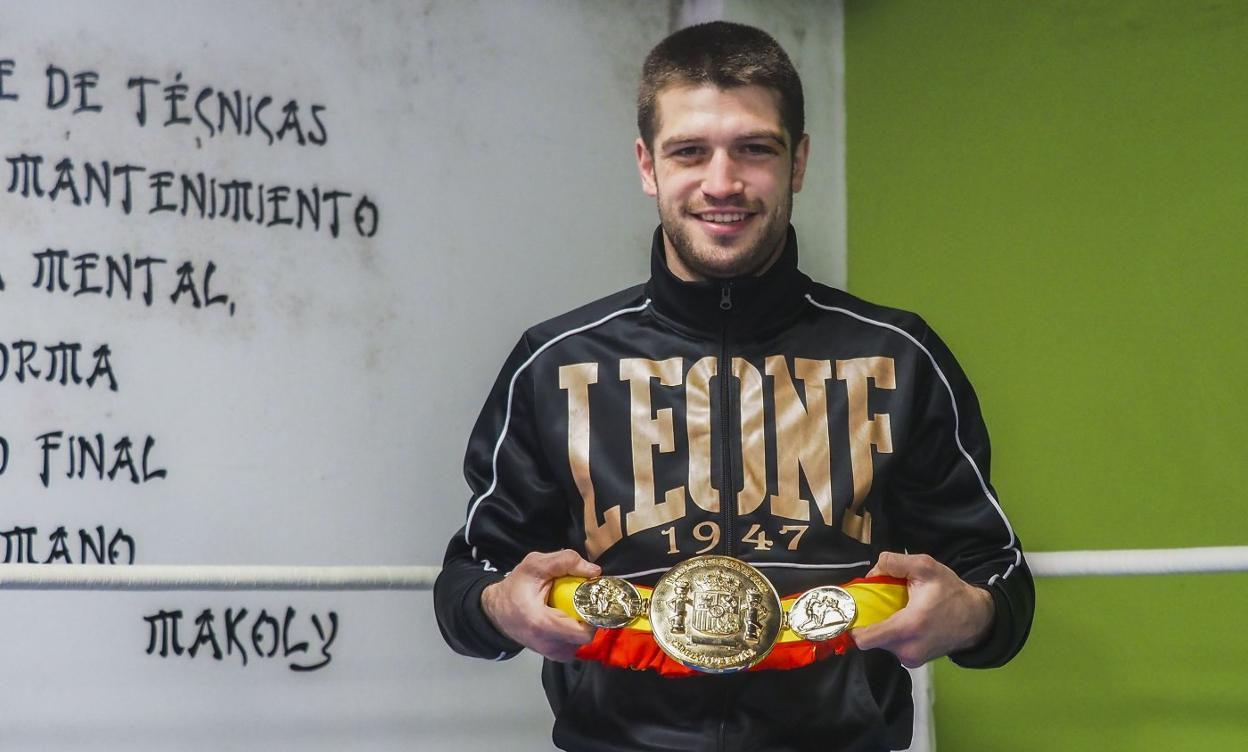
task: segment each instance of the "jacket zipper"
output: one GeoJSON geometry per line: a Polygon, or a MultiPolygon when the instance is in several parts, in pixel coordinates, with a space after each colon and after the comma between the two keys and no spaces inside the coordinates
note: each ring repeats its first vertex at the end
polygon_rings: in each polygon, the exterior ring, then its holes
{"type": "Polygon", "coordinates": [[[735,529],[731,490],[733,488],[732,477],[730,430],[729,424],[731,419],[730,399],[731,363],[729,355],[728,320],[733,306],[732,297],[732,282],[723,282],[721,289],[721,345],[720,360],[718,369],[721,394],[720,424],[721,428],[721,511],[724,521],[724,554],[730,556],[734,554],[735,529]]]}
{"type": "MultiPolygon", "coordinates": [[[[731,282],[723,282],[721,288],[721,347],[718,371],[721,396],[720,413],[722,469],[721,476],[721,512],[724,522],[724,554],[733,557],[735,546],[735,518],[732,492],[733,487],[732,476],[731,422],[730,383],[732,378],[731,361],[729,353],[729,317],[733,307],[731,282]]],[[[732,683],[724,683],[724,704],[716,746],[719,752],[727,750],[727,721],[732,712],[733,698],[732,683]]]]}

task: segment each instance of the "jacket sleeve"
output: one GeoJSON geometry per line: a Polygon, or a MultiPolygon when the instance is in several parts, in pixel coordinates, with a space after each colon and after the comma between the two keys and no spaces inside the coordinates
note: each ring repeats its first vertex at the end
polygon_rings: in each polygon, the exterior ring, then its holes
{"type": "Polygon", "coordinates": [[[1034,585],[1019,542],[989,480],[990,444],[978,402],[969,381],[943,342],[925,326],[920,340],[922,353],[915,363],[914,382],[916,387],[902,465],[893,487],[902,537],[910,553],[927,553],[955,571],[964,581],[988,590],[994,600],[995,616],[990,632],[980,644],[949,656],[957,665],[983,669],[1003,665],[1019,651],[1027,638],[1034,613],[1034,585]]]}
{"type": "Polygon", "coordinates": [[[502,579],[530,551],[553,551],[566,546],[559,536],[567,529],[568,509],[551,474],[537,438],[532,369],[533,351],[523,337],[508,357],[473,428],[466,451],[464,471],[471,493],[465,525],[450,540],[434,590],[434,606],[439,628],[450,647],[463,655],[493,659],[511,658],[523,647],[496,629],[481,608],[481,593],[487,586],[502,579]]]}

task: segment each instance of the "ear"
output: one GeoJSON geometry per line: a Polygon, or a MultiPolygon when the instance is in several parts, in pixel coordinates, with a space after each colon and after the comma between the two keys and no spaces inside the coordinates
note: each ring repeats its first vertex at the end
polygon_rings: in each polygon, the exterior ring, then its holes
{"type": "Polygon", "coordinates": [[[646,194],[652,197],[657,196],[657,183],[655,175],[654,159],[644,141],[639,137],[635,143],[636,158],[643,190],[646,194]]]}
{"type": "Polygon", "coordinates": [[[796,147],[793,154],[792,175],[792,189],[795,193],[800,191],[803,183],[809,153],[810,139],[808,134],[803,134],[796,147]]]}

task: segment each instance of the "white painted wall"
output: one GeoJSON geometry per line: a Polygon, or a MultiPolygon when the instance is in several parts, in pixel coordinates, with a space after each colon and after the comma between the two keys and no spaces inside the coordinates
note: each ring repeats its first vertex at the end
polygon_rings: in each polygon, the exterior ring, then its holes
{"type": "MultiPolygon", "coordinates": [[[[294,564],[436,564],[466,509],[467,492],[459,471],[468,430],[502,359],[525,325],[644,278],[654,208],[640,191],[632,162],[634,77],[646,50],[669,29],[667,6],[597,2],[3,3],[0,58],[16,61],[0,102],[0,155],[42,154],[45,190],[55,184],[53,165],[64,157],[212,175],[367,193],[381,210],[380,230],[371,238],[147,213],[151,192],[137,187],[135,212],[9,194],[9,164],[0,161],[0,341],[109,343],[119,391],[16,380],[12,366],[0,385],[0,432],[11,444],[10,466],[0,478],[0,530],[36,526],[41,561],[54,528],[122,527],[137,540],[139,563],[294,564]],[[324,147],[208,134],[202,126],[138,126],[128,78],[143,75],[169,82],[180,72],[193,97],[205,85],[274,96],[270,115],[289,99],[323,105],[328,141],[324,147]],[[171,260],[155,279],[163,296],[173,291],[175,261],[215,262],[214,288],[237,304],[233,318],[222,310],[49,293],[33,289],[34,253],[50,247],[76,253],[151,255],[171,260]],[[146,484],[37,478],[42,458],[32,437],[50,430],[156,437],[153,458],[169,475],[146,484]],[[45,107],[47,65],[98,72],[95,113],[45,107]]],[[[428,594],[96,594],[0,592],[0,648],[6,679],[0,683],[0,749],[449,749],[548,749],[548,717],[533,660],[496,665],[451,656],[436,632],[428,594]],[[261,610],[296,609],[295,637],[320,645],[308,617],[337,611],[341,623],[328,667],[296,674],[280,659],[147,656],[147,614],[180,607],[184,644],[197,634],[192,618],[211,606],[224,650],[224,608],[248,608],[244,630],[261,610]]]]}
{"type": "MultiPolygon", "coordinates": [[[[0,156],[41,155],[44,190],[56,185],[55,163],[92,161],[367,194],[381,212],[377,235],[361,238],[344,215],[342,235],[147,212],[153,197],[146,180],[136,180],[133,214],[112,205],[73,206],[64,189],[56,201],[9,192],[10,164],[0,161],[0,342],[109,344],[119,390],[16,379],[13,361],[0,383],[0,433],[10,444],[9,466],[0,477],[0,531],[32,526],[39,561],[50,555],[52,530],[65,525],[77,561],[77,529],[122,528],[136,540],[139,564],[437,564],[449,535],[461,524],[468,494],[458,471],[469,427],[504,355],[524,326],[644,278],[654,209],[640,191],[632,159],[635,81],[643,56],[690,7],[652,2],[332,2],[328,0],[199,3],[0,2],[0,60],[13,60],[0,98],[0,156]],[[193,100],[204,86],[274,97],[269,117],[294,98],[307,130],[310,104],[324,105],[326,145],[269,144],[263,136],[211,135],[200,124],[164,126],[163,91],[148,90],[149,123],[139,127],[129,77],[147,76],[169,85],[180,72],[193,100]],[[152,458],[168,475],[145,484],[57,478],[42,486],[37,435],[52,431],[157,440],[152,458]],[[34,289],[35,253],[48,249],[163,258],[154,304],[34,289]],[[99,74],[89,98],[99,113],[46,108],[47,65],[99,74]],[[212,289],[237,305],[194,309],[168,302],[182,261],[217,266],[212,289]]],[[[0,749],[547,749],[550,722],[532,656],[495,665],[451,656],[436,632],[428,594],[0,593],[0,749]],[[319,646],[310,615],[340,617],[329,665],[307,674],[289,670],[290,659],[179,657],[148,656],[147,614],[181,608],[183,644],[195,641],[194,616],[211,607],[223,650],[225,609],[277,612],[296,609],[292,638],[319,646]]],[[[797,211],[805,267],[826,282],[844,279],[843,141],[836,67],[840,4],[788,3],[743,19],[777,33],[806,76],[815,162],[797,211]]],[[[79,355],[84,377],[94,359],[79,355]]]]}

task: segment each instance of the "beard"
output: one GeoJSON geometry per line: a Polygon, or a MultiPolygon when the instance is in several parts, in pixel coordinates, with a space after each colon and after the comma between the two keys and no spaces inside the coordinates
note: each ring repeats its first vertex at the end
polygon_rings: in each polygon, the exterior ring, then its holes
{"type": "MultiPolygon", "coordinates": [[[[695,225],[698,221],[685,207],[666,204],[661,193],[657,197],[658,211],[662,228],[677,256],[688,269],[707,279],[728,279],[761,274],[782,251],[791,215],[793,193],[790,184],[781,201],[770,210],[753,214],[746,230],[734,236],[718,238],[705,234],[695,225]]],[[[712,207],[726,211],[741,209],[753,211],[754,207],[738,205],[712,207]]]]}

